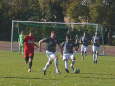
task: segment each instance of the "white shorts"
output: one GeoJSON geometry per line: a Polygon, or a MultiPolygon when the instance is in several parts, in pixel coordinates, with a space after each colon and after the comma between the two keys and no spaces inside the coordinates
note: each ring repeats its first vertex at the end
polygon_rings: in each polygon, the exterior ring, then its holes
{"type": "Polygon", "coordinates": [[[87,52],[87,50],[88,46],[81,45],[81,52],[87,52]]]}
{"type": "Polygon", "coordinates": [[[99,52],[100,47],[94,46],[93,44],[92,49],[92,51],[95,52],[99,52]]]}
{"type": "Polygon", "coordinates": [[[74,54],[66,53],[67,54],[63,54],[63,60],[67,60],[72,59],[70,60],[75,60],[74,54]]]}
{"type": "Polygon", "coordinates": [[[57,58],[55,52],[51,52],[46,50],[46,54],[49,60],[53,60],[57,58]]]}

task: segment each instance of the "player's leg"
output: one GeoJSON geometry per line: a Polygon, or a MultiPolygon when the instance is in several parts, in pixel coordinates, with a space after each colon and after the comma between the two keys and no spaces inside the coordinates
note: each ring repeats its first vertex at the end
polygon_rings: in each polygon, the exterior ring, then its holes
{"type": "Polygon", "coordinates": [[[74,54],[71,54],[70,58],[71,56],[71,60],[72,62],[70,66],[72,70],[73,73],[74,71],[74,67],[76,59],[75,58],[74,54]]]}
{"type": "Polygon", "coordinates": [[[19,42],[19,55],[21,52],[21,44],[19,42]]]}
{"type": "Polygon", "coordinates": [[[45,76],[47,70],[52,63],[51,59],[49,58],[45,66],[42,70],[44,73],[45,76]]]}
{"type": "Polygon", "coordinates": [[[21,48],[21,53],[24,54],[24,47],[22,43],[21,48]]]}
{"type": "Polygon", "coordinates": [[[87,48],[89,47],[85,46],[84,47],[84,56],[87,56],[87,48]]]}
{"type": "Polygon", "coordinates": [[[98,60],[99,48],[100,47],[96,47],[96,57],[95,55],[96,59],[96,65],[98,61],[98,60]]]}
{"type": "Polygon", "coordinates": [[[93,44],[92,48],[93,52],[93,61],[95,65],[96,62],[96,48],[93,44]]]}
{"type": "Polygon", "coordinates": [[[58,59],[57,56],[54,60],[55,72],[58,73],[60,72],[58,66],[58,59]]]}
{"type": "Polygon", "coordinates": [[[28,64],[29,58],[29,56],[26,56],[25,59],[25,64],[28,64]]]}
{"type": "Polygon", "coordinates": [[[24,52],[25,64],[27,64],[29,60],[29,56],[28,51],[24,50],[24,52]]]}
{"type": "Polygon", "coordinates": [[[68,64],[69,54],[63,54],[63,58],[65,66],[65,70],[68,74],[69,73],[68,66],[68,64]]]}
{"type": "Polygon", "coordinates": [[[51,52],[47,51],[46,50],[46,54],[48,58],[48,60],[45,66],[42,70],[44,73],[45,76],[46,72],[46,71],[52,63],[52,60],[50,56],[51,54],[51,52]]]}
{"type": "Polygon", "coordinates": [[[54,60],[54,65],[56,74],[57,73],[59,73],[58,63],[58,59],[55,53],[54,52],[50,52],[50,56],[49,54],[51,60],[54,60]]]}
{"type": "Polygon", "coordinates": [[[28,72],[31,72],[32,65],[33,57],[35,55],[31,55],[29,56],[28,67],[28,72]]]}
{"type": "Polygon", "coordinates": [[[95,63],[97,64],[98,52],[96,50],[95,59],[95,63]]]}
{"type": "Polygon", "coordinates": [[[85,46],[81,45],[81,52],[82,58],[84,61],[84,47],[85,46]]]}

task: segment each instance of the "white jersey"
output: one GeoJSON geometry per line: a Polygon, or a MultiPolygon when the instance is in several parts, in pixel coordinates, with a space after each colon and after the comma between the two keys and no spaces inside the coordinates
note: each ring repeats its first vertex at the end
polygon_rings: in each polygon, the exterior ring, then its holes
{"type": "Polygon", "coordinates": [[[93,45],[99,47],[100,45],[100,38],[98,36],[94,36],[92,42],[93,40],[93,45]]]}

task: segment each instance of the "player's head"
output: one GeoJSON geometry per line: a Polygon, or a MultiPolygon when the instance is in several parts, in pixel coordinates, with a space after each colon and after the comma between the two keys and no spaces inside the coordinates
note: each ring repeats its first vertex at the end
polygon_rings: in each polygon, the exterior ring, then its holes
{"type": "Polygon", "coordinates": [[[51,31],[51,38],[56,38],[56,32],[55,31],[51,31]]]}

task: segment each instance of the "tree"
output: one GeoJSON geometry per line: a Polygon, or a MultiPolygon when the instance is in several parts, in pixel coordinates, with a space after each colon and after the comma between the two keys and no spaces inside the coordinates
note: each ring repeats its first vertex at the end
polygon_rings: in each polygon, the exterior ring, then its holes
{"type": "Polygon", "coordinates": [[[67,16],[71,17],[73,21],[78,22],[82,20],[86,20],[89,19],[89,10],[88,6],[86,6],[82,5],[80,0],[76,0],[78,1],[75,1],[69,4],[69,8],[67,10],[67,16]]]}
{"type": "Polygon", "coordinates": [[[44,0],[38,0],[40,1],[40,5],[42,12],[42,18],[46,21],[63,21],[64,18],[63,13],[63,8],[61,6],[61,0],[46,0],[48,1],[44,0]]]}

